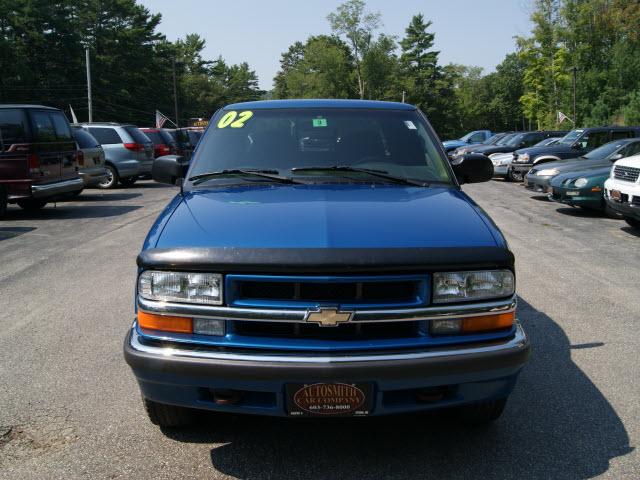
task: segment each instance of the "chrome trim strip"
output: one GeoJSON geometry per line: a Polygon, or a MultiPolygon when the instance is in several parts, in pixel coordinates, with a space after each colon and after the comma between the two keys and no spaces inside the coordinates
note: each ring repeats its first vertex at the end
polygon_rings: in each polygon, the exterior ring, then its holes
{"type": "MultiPolygon", "coordinates": [[[[354,310],[352,322],[384,322],[407,321],[425,321],[446,318],[451,319],[472,317],[495,313],[507,313],[515,311],[517,302],[516,295],[506,299],[457,305],[449,305],[443,304],[420,308],[389,309],[379,310],[354,310]]],[[[218,306],[173,303],[148,300],[138,296],[138,307],[147,312],[163,315],[186,316],[222,320],[305,323],[307,309],[294,310],[280,309],[235,308],[218,306]]]]}
{"type": "Polygon", "coordinates": [[[325,355],[311,356],[298,352],[290,355],[249,354],[245,353],[216,352],[168,347],[159,347],[142,344],[134,326],[131,331],[130,344],[131,348],[138,352],[165,357],[196,358],[211,360],[266,362],[329,364],[375,361],[415,360],[432,358],[502,352],[525,348],[527,341],[526,334],[518,322],[515,333],[513,337],[503,342],[473,347],[466,346],[450,347],[441,347],[419,352],[372,355],[329,356],[325,355]]]}
{"type": "Polygon", "coordinates": [[[31,185],[31,189],[33,196],[37,198],[42,195],[51,195],[78,190],[84,186],[84,182],[82,178],[78,177],[73,179],[63,181],[49,184],[35,184],[31,185]]]}

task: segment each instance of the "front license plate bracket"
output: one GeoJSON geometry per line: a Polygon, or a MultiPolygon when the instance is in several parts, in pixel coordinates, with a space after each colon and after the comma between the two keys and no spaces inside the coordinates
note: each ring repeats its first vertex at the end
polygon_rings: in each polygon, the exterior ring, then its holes
{"type": "Polygon", "coordinates": [[[341,417],[366,416],[371,412],[374,396],[372,383],[329,382],[331,383],[318,382],[320,383],[286,384],[286,408],[288,416],[341,417]]]}

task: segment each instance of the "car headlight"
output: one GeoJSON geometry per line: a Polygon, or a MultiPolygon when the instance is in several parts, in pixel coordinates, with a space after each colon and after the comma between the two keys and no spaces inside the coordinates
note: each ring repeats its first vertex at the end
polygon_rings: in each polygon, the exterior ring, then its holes
{"type": "Polygon", "coordinates": [[[433,299],[434,303],[443,303],[478,300],[483,299],[496,298],[508,296],[514,294],[514,276],[512,272],[508,270],[494,270],[490,271],[456,272],[439,273],[435,273],[433,280],[433,299]]]}
{"type": "Polygon", "coordinates": [[[488,158],[493,159],[498,156],[502,155],[502,153],[494,153],[489,155],[488,154],[488,158]]]}
{"type": "Polygon", "coordinates": [[[168,272],[147,270],[139,276],[138,285],[138,291],[141,296],[146,299],[158,301],[203,304],[218,305],[222,304],[222,275],[211,273],[177,272],[168,272]]]}
{"type": "Polygon", "coordinates": [[[538,176],[554,176],[559,174],[560,173],[558,169],[552,168],[554,169],[546,169],[540,170],[535,174],[538,176]]]}
{"type": "Polygon", "coordinates": [[[526,153],[522,153],[524,154],[519,154],[517,158],[519,162],[524,163],[528,163],[530,159],[530,155],[526,153]]]}
{"type": "Polygon", "coordinates": [[[578,178],[574,183],[575,187],[580,188],[581,188],[587,185],[588,183],[588,179],[586,178],[578,178]]]}

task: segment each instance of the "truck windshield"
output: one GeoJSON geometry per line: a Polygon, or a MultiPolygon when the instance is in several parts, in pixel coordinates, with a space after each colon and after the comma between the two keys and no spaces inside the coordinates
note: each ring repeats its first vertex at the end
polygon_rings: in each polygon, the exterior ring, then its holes
{"type": "Polygon", "coordinates": [[[265,109],[229,111],[224,109],[215,116],[194,156],[189,176],[193,177],[204,173],[231,170],[266,170],[286,176],[308,176],[355,177],[380,182],[382,178],[355,171],[368,169],[402,178],[427,183],[438,182],[453,183],[445,159],[436,146],[436,139],[430,133],[426,124],[418,112],[409,110],[305,108],[301,109],[265,109]],[[312,170],[306,167],[320,167],[312,170]]]}
{"type": "Polygon", "coordinates": [[[572,130],[560,140],[557,142],[558,144],[567,145],[569,146],[575,143],[576,140],[584,133],[584,129],[580,129],[576,130],[572,130]]]}

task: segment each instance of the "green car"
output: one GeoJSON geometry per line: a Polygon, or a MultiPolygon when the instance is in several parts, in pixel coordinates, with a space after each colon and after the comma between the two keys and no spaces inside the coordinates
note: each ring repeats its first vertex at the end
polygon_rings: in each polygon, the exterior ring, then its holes
{"type": "Polygon", "coordinates": [[[606,203],[603,196],[605,179],[609,178],[612,166],[601,166],[589,167],[578,169],[558,175],[552,178],[550,184],[552,191],[548,196],[550,200],[576,207],[579,207],[592,210],[601,210],[609,213],[609,208],[606,203]]]}

